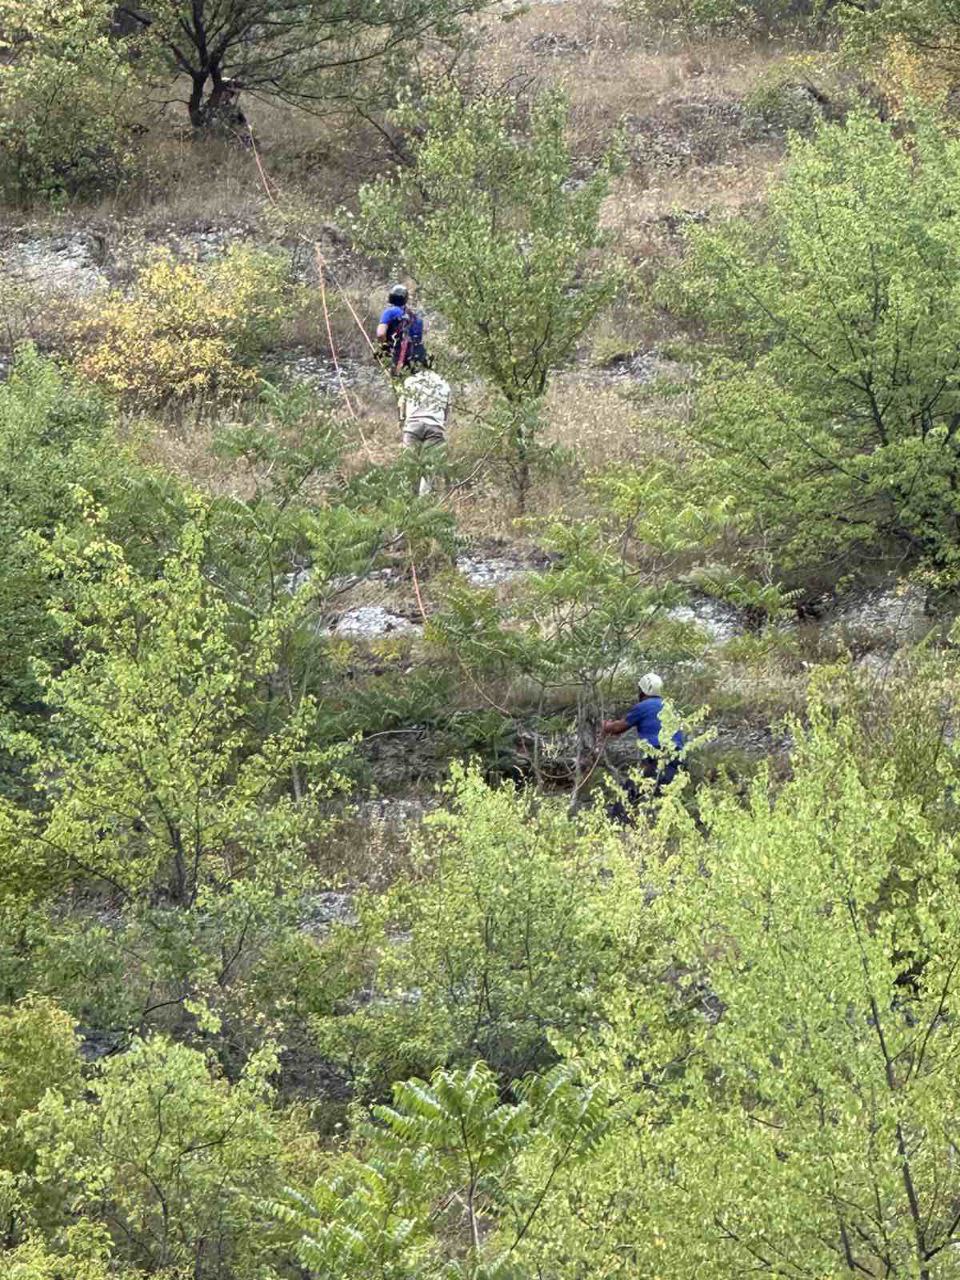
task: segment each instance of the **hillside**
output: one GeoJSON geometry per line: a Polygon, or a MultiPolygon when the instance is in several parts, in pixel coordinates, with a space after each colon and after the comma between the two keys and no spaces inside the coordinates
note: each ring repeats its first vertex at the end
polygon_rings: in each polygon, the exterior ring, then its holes
{"type": "Polygon", "coordinates": [[[937,0],[863,7],[727,0],[497,0],[159,0],[140,9],[96,0],[0,0],[0,985],[0,1277],[11,1280],[577,1280],[864,1276],[946,1280],[957,1272],[955,1001],[960,959],[956,712],[960,451],[955,16],[937,0]]]}

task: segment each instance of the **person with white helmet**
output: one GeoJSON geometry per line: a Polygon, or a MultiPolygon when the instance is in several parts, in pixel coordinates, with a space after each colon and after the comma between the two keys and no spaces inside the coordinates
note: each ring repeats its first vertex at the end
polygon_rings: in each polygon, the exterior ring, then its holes
{"type": "MultiPolygon", "coordinates": [[[[632,729],[636,730],[641,751],[640,767],[644,776],[656,778],[656,791],[673,781],[679,767],[679,755],[685,744],[685,737],[679,729],[673,734],[671,740],[673,750],[665,758],[664,745],[661,741],[661,717],[663,709],[663,679],[656,672],[647,672],[638,682],[637,702],[619,719],[604,721],[600,729],[603,736],[618,736],[632,729]],[[644,746],[653,750],[645,753],[644,746]]],[[[632,787],[628,787],[628,793],[633,801],[632,787]]]]}

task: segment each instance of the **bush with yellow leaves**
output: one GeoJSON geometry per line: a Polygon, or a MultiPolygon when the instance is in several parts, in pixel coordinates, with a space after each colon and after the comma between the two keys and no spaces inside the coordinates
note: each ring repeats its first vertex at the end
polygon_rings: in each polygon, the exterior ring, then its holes
{"type": "Polygon", "coordinates": [[[940,107],[951,91],[957,86],[958,76],[952,49],[949,53],[936,49],[926,49],[908,40],[901,32],[889,38],[882,55],[879,70],[879,80],[894,113],[908,110],[913,103],[927,107],[940,107]]]}
{"type": "Polygon", "coordinates": [[[124,399],[150,405],[246,395],[259,384],[257,362],[276,339],[293,302],[288,259],[283,254],[238,246],[210,264],[177,261],[169,250],[158,251],[141,271],[130,293],[114,291],[91,302],[80,319],[77,364],[84,376],[124,399]]]}

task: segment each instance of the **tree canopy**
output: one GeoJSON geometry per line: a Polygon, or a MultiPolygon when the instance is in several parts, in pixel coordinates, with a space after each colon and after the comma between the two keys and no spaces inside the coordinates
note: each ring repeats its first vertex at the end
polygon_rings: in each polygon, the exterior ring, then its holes
{"type": "Polygon", "coordinates": [[[187,76],[190,87],[187,109],[196,128],[227,117],[227,110],[241,92],[316,109],[365,99],[390,104],[398,74],[429,38],[453,36],[459,19],[482,8],[486,0],[400,0],[386,5],[373,0],[160,0],[144,5],[125,6],[130,36],[152,64],[172,77],[187,76]]]}
{"type": "Polygon", "coordinates": [[[412,134],[413,165],[360,191],[359,236],[371,251],[411,273],[449,324],[451,339],[477,373],[489,379],[506,405],[505,437],[521,503],[529,483],[529,463],[535,440],[537,410],[552,372],[569,360],[581,335],[612,293],[614,274],[597,250],[603,242],[598,216],[608,186],[612,156],[604,156],[594,172],[581,180],[567,139],[568,107],[558,94],[539,98],[524,121],[522,108],[505,94],[487,93],[468,99],[454,86],[446,86],[419,103],[408,102],[396,117],[412,134]]]}
{"type": "Polygon", "coordinates": [[[700,386],[694,436],[706,455],[712,491],[722,485],[738,502],[746,526],[776,539],[785,556],[808,561],[882,540],[901,544],[951,576],[960,550],[960,353],[955,332],[958,275],[955,265],[960,150],[954,138],[931,122],[922,123],[909,143],[889,125],[860,114],[842,126],[824,127],[812,141],[795,141],[783,181],[772,189],[769,212],[762,220],[691,232],[691,261],[683,267],[672,298],[708,332],[716,357],[700,386]]]}

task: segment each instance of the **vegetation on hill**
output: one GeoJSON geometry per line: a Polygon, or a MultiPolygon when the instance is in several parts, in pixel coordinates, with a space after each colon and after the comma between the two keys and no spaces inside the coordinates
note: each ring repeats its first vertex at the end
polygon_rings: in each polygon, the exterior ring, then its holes
{"type": "Polygon", "coordinates": [[[488,5],[430,0],[201,0],[133,5],[0,1],[0,873],[0,1279],[10,1280],[593,1280],[859,1276],[947,1280],[957,1272],[957,988],[960,959],[958,564],[957,124],[949,6],[917,0],[871,7],[736,3],[488,5]],[[424,462],[400,449],[395,386],[373,336],[390,283],[402,280],[430,322],[425,341],[453,397],[445,449],[424,462]],[[654,747],[619,729],[649,672],[663,676],[660,742],[686,735],[676,778],[654,747]]]}

